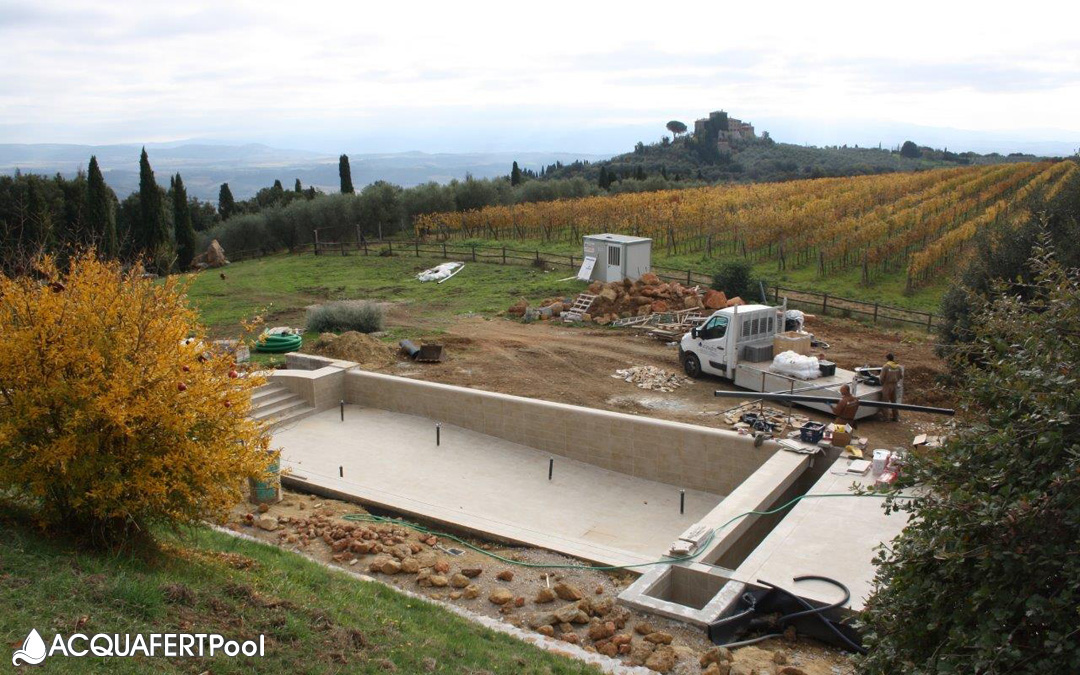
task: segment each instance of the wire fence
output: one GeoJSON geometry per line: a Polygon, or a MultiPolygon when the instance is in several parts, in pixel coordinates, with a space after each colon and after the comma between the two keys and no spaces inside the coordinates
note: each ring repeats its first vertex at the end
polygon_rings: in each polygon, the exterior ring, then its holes
{"type": "MultiPolygon", "coordinates": [[[[317,242],[296,247],[289,252],[296,255],[307,254],[341,256],[401,256],[430,257],[478,263],[533,265],[537,267],[564,267],[570,270],[577,270],[583,261],[583,255],[568,255],[500,246],[484,246],[473,244],[454,244],[446,242],[427,242],[419,239],[409,240],[366,240],[359,241],[317,242]]],[[[770,299],[778,305],[786,297],[789,306],[827,315],[869,319],[874,323],[897,323],[921,326],[929,332],[941,324],[941,317],[937,314],[876,303],[871,303],[829,294],[771,285],[762,289],[762,302],[770,299]]],[[[712,274],[694,270],[677,269],[653,265],[650,271],[664,281],[681,283],[690,286],[709,286],[713,279],[712,274]]],[[[249,249],[232,253],[229,257],[234,261],[249,260],[279,253],[262,249],[249,249]]]]}

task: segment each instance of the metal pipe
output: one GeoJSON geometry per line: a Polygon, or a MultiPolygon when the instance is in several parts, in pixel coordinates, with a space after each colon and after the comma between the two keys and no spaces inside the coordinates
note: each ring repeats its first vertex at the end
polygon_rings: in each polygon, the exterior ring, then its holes
{"type": "Polygon", "coordinates": [[[343,423],[344,420],[344,411],[345,401],[342,399],[340,402],[340,418],[343,423]]]}
{"type": "MultiPolygon", "coordinates": [[[[862,400],[858,403],[863,406],[886,409],[949,415],[955,415],[955,409],[941,408],[909,404],[862,400]]],[[[760,393],[756,395],[759,400],[785,401],[828,404],[833,404],[840,401],[840,397],[827,397],[780,393],[760,393]]],[[[746,393],[716,390],[713,395],[717,397],[746,397],[746,393]]]]}
{"type": "Polygon", "coordinates": [[[549,481],[552,480],[553,472],[554,459],[553,458],[549,458],[549,476],[548,474],[549,481]]]}
{"type": "Polygon", "coordinates": [[[436,423],[436,442],[437,448],[441,443],[441,423],[436,423]]]}
{"type": "Polygon", "coordinates": [[[685,489],[680,489],[680,514],[685,514],[685,489]]]}

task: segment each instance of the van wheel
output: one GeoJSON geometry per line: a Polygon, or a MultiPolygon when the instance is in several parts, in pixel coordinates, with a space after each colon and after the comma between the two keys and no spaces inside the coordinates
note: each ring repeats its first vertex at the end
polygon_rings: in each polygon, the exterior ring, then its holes
{"type": "Polygon", "coordinates": [[[683,364],[686,375],[692,378],[699,378],[702,374],[700,361],[696,355],[692,353],[687,353],[683,359],[683,364]]]}

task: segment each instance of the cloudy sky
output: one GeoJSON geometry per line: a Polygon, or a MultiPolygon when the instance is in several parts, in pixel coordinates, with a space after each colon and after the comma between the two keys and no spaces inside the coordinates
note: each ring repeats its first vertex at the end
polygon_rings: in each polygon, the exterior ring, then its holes
{"type": "Polygon", "coordinates": [[[263,142],[283,147],[352,152],[510,150],[621,151],[636,139],[656,140],[668,119],[692,120],[721,107],[772,132],[775,138],[803,143],[895,143],[898,135],[924,131],[926,138],[1041,140],[1080,145],[1080,2],[1051,2],[756,3],[512,2],[209,2],[0,0],[0,37],[5,61],[0,73],[0,143],[140,143],[193,139],[263,142]]]}

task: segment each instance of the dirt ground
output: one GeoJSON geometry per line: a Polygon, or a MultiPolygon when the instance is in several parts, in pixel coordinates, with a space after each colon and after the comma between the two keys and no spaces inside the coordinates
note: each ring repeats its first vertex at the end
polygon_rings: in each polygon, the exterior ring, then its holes
{"type": "MultiPolygon", "coordinates": [[[[227,527],[337,566],[376,577],[395,586],[483,614],[621,659],[627,665],[645,665],[660,672],[688,675],[708,672],[701,659],[714,648],[703,632],[674,621],[629,610],[614,603],[616,595],[634,581],[634,573],[577,569],[544,569],[499,561],[484,553],[494,554],[517,563],[578,566],[581,562],[546,550],[504,545],[462,536],[463,540],[485,552],[477,552],[447,537],[434,537],[399,525],[350,522],[341,518],[346,514],[366,514],[366,510],[352,504],[307,494],[285,491],[283,500],[262,514],[249,503],[237,506],[227,527]],[[566,622],[552,619],[552,613],[563,613],[577,616],[566,622]],[[366,553],[360,552],[375,544],[381,548],[366,553]],[[507,601],[497,605],[500,591],[507,601]],[[621,643],[628,646],[619,653],[621,643]]],[[[733,650],[729,661],[723,656],[720,665],[743,665],[743,673],[759,675],[847,675],[855,672],[848,656],[807,639],[791,636],[733,650]]]]}
{"type": "MultiPolygon", "coordinates": [[[[639,365],[650,365],[681,374],[676,345],[664,343],[629,329],[567,327],[557,322],[522,323],[505,319],[462,318],[436,334],[427,332],[424,322],[409,315],[407,307],[396,307],[387,319],[389,324],[417,330],[413,340],[437,342],[445,345],[446,361],[438,364],[418,364],[402,359],[380,371],[426,380],[714,427],[727,427],[721,412],[739,405],[740,399],[716,399],[714,390],[736,390],[730,383],[714,377],[692,380],[669,394],[646,390],[612,377],[616,370],[639,365]]],[[[886,353],[892,351],[906,370],[904,401],[911,403],[948,406],[951,398],[935,381],[944,368],[930,337],[920,332],[877,329],[850,320],[817,318],[807,328],[831,346],[823,352],[841,368],[882,364],[886,353]]],[[[914,435],[933,429],[947,418],[909,412],[897,423],[868,420],[860,421],[858,434],[869,439],[869,447],[908,447],[914,435]]],[[[823,414],[796,407],[797,412],[821,421],[832,421],[823,414]]]]}

